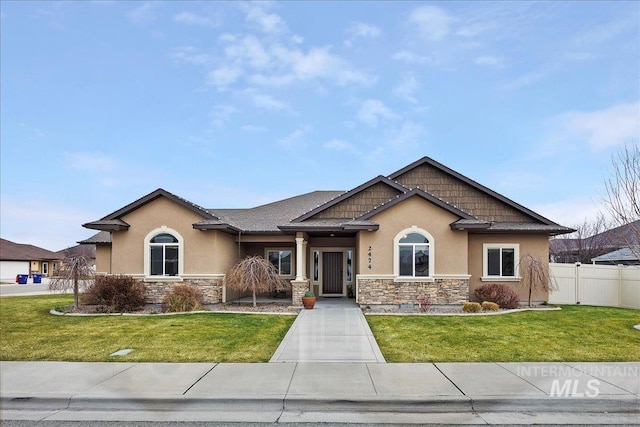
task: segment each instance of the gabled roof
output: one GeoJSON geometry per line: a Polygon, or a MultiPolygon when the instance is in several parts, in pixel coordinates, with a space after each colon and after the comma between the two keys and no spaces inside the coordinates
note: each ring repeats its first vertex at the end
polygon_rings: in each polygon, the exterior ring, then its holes
{"type": "Polygon", "coordinates": [[[506,197],[457,172],[426,156],[397,171],[390,175],[388,178],[395,181],[404,174],[423,165],[428,165],[474,188],[479,191],[488,195],[498,200],[516,210],[538,221],[548,225],[559,225],[552,221],[521,205],[506,197]]]}
{"type": "Polygon", "coordinates": [[[21,261],[58,260],[64,257],[59,254],[33,245],[16,243],[5,239],[0,239],[0,260],[7,261],[21,261]]]}
{"type": "Polygon", "coordinates": [[[248,209],[206,209],[162,189],[157,190],[114,212],[97,221],[86,223],[85,227],[109,232],[126,230],[130,227],[121,217],[160,197],[165,197],[201,216],[202,220],[193,224],[193,228],[200,230],[219,230],[234,234],[275,234],[294,231],[349,232],[360,230],[376,230],[380,226],[371,220],[373,216],[411,197],[417,196],[453,214],[459,218],[450,225],[453,230],[469,230],[475,232],[539,232],[553,234],[561,234],[574,231],[557,224],[427,157],[423,158],[386,177],[381,175],[347,192],[325,191],[316,191],[248,209]],[[479,200],[491,209],[501,209],[507,214],[494,215],[485,211],[475,216],[473,204],[479,200]],[[433,192],[426,188],[421,188],[415,184],[424,181],[428,186],[432,182],[437,186],[443,181],[452,187],[442,192],[442,187],[434,187],[433,192]],[[470,195],[464,200],[455,197],[450,201],[447,195],[457,195],[459,191],[470,195]],[[431,167],[417,169],[424,165],[431,167]],[[400,176],[402,181],[396,182],[400,176]]]}
{"type": "Polygon", "coordinates": [[[124,216],[161,197],[165,197],[174,202],[203,217],[208,220],[217,220],[217,218],[208,211],[200,206],[165,190],[160,188],[108,215],[99,220],[83,224],[83,227],[105,231],[119,231],[128,229],[130,225],[121,219],[124,216]]]}
{"type": "Polygon", "coordinates": [[[346,192],[335,198],[321,205],[299,217],[294,219],[292,222],[298,223],[309,219],[326,210],[348,199],[361,192],[381,183],[387,185],[400,193],[404,193],[408,190],[401,185],[381,175],[351,190],[346,192]]]}

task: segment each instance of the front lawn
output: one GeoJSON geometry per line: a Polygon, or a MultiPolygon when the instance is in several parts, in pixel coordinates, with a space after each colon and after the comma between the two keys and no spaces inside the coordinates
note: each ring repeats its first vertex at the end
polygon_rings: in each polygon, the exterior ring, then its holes
{"type": "Polygon", "coordinates": [[[56,316],[49,314],[50,309],[72,304],[73,297],[65,295],[12,297],[0,297],[0,360],[67,361],[184,362],[268,362],[294,320],[295,316],[249,314],[189,314],[183,315],[134,317],[124,316],[86,317],[56,316]],[[132,353],[121,357],[109,357],[110,354],[122,349],[134,349],[132,353]]]}
{"type": "Polygon", "coordinates": [[[387,362],[515,362],[538,361],[640,361],[640,331],[633,329],[634,325],[640,324],[640,310],[583,306],[563,306],[561,311],[535,312],[531,311],[491,316],[367,316],[368,322],[387,362]]]}

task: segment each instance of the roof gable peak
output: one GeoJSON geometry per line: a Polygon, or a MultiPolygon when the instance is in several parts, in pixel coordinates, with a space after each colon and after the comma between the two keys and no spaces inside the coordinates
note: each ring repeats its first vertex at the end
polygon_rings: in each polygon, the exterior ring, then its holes
{"type": "Polygon", "coordinates": [[[347,191],[299,217],[293,220],[292,222],[302,222],[320,213],[361,192],[381,183],[386,185],[401,193],[408,191],[407,188],[382,175],[378,175],[378,176],[351,190],[347,191]]]}

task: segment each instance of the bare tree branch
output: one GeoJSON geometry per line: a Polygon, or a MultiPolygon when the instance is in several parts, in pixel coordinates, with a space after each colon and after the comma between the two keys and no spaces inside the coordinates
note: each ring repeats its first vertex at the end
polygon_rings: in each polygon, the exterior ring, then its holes
{"type": "Polygon", "coordinates": [[[640,223],[636,222],[640,219],[640,146],[636,142],[625,145],[612,159],[613,173],[605,182],[605,194],[603,198],[606,208],[613,219],[619,226],[628,225],[631,231],[625,234],[621,233],[619,237],[637,258],[640,259],[640,223]]]}
{"type": "Polygon", "coordinates": [[[49,289],[53,290],[64,291],[68,289],[73,289],[74,295],[74,306],[77,310],[79,306],[79,288],[80,281],[92,281],[94,277],[94,270],[90,263],[89,258],[83,255],[78,255],[65,258],[61,261],[58,268],[54,273],[49,285],[49,289]]]}
{"type": "Polygon", "coordinates": [[[257,293],[274,291],[286,289],[286,283],[280,276],[275,266],[260,256],[252,256],[244,259],[234,266],[226,275],[224,281],[225,286],[235,290],[243,292],[251,290],[253,297],[253,306],[256,307],[256,297],[257,293]]]}

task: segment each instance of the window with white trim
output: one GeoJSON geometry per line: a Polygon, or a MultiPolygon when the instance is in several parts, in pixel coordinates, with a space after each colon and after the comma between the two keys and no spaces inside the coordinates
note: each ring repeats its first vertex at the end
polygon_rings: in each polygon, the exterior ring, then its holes
{"type": "Polygon", "coordinates": [[[431,243],[428,237],[422,233],[417,231],[413,231],[402,234],[399,238],[396,238],[397,242],[396,255],[398,276],[403,277],[411,277],[416,278],[431,276],[432,261],[430,258],[430,249],[431,243]]]}
{"type": "Polygon", "coordinates": [[[289,249],[277,250],[267,250],[267,259],[275,266],[278,271],[279,275],[284,276],[292,276],[292,269],[293,251],[289,249]]]}
{"type": "Polygon", "coordinates": [[[489,278],[517,278],[517,264],[519,257],[519,244],[483,244],[483,276],[489,278]]]}
{"type": "Polygon", "coordinates": [[[177,238],[171,234],[167,233],[159,233],[149,240],[149,271],[151,276],[177,276],[179,273],[179,242],[177,238]]]}

